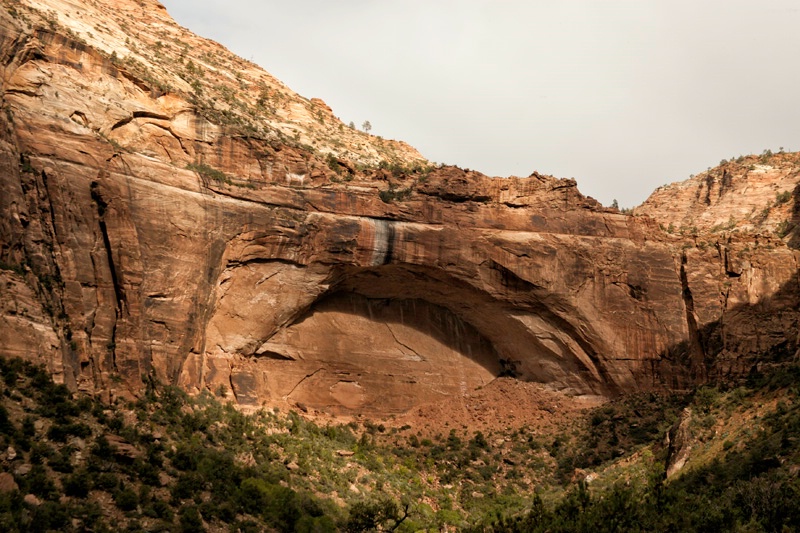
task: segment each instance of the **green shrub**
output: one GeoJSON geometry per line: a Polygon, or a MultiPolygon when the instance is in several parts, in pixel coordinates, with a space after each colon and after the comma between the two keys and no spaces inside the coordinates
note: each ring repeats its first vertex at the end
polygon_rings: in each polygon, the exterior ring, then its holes
{"type": "Polygon", "coordinates": [[[9,417],[8,411],[3,404],[0,404],[0,434],[10,436],[14,434],[15,428],[9,417]]]}
{"type": "Polygon", "coordinates": [[[67,496],[71,496],[79,498],[85,498],[88,494],[92,487],[91,478],[89,474],[86,470],[80,470],[73,474],[64,478],[63,483],[65,493],[67,496]]]}
{"type": "Polygon", "coordinates": [[[25,484],[20,486],[22,490],[26,490],[44,500],[57,500],[59,493],[53,480],[50,476],[45,468],[41,465],[33,465],[30,472],[24,479],[25,484]]]}
{"type": "Polygon", "coordinates": [[[117,474],[109,472],[104,472],[98,474],[94,479],[94,487],[99,490],[113,491],[119,486],[119,482],[117,474]]]}
{"type": "Polygon", "coordinates": [[[232,182],[225,173],[206,164],[202,163],[189,163],[186,168],[190,170],[194,171],[204,178],[213,180],[222,183],[230,184],[232,182]]]}
{"type": "Polygon", "coordinates": [[[792,192],[788,190],[776,194],[776,198],[775,203],[776,206],[790,201],[792,197],[792,192]]]}
{"type": "Polygon", "coordinates": [[[73,450],[69,446],[65,446],[58,454],[54,454],[48,461],[49,466],[56,472],[65,473],[71,473],[73,470],[71,459],[73,450]]]}
{"type": "Polygon", "coordinates": [[[198,508],[194,505],[189,505],[181,507],[180,513],[179,523],[180,527],[179,531],[190,533],[194,533],[202,531],[205,531],[205,529],[202,516],[198,508]]]}
{"type": "Polygon", "coordinates": [[[124,511],[131,511],[137,508],[139,501],[137,493],[132,489],[127,486],[113,493],[113,498],[118,508],[124,511]]]}
{"type": "Polygon", "coordinates": [[[412,188],[396,189],[394,185],[390,185],[388,189],[383,190],[379,192],[379,196],[382,201],[386,203],[390,203],[396,200],[399,201],[403,201],[407,199],[411,196],[412,188]]]}
{"type": "Polygon", "coordinates": [[[352,533],[374,531],[394,531],[407,516],[408,506],[405,509],[405,513],[401,513],[399,506],[396,502],[388,498],[384,498],[377,501],[367,502],[368,501],[357,502],[350,507],[347,520],[344,525],[344,530],[352,533]]]}
{"type": "Polygon", "coordinates": [[[204,482],[201,476],[194,472],[181,472],[171,490],[171,494],[174,500],[177,501],[188,499],[192,497],[196,494],[204,490],[205,486],[204,482]]]}
{"type": "Polygon", "coordinates": [[[69,436],[73,436],[81,438],[86,438],[91,436],[92,432],[91,428],[85,424],[81,423],[70,423],[64,424],[60,422],[55,422],[50,428],[47,433],[48,438],[56,442],[65,442],[69,436]]]}
{"type": "Polygon", "coordinates": [[[50,501],[46,501],[30,510],[31,514],[30,521],[28,528],[29,531],[65,531],[69,522],[70,517],[65,506],[59,503],[50,501]]]}
{"type": "Polygon", "coordinates": [[[174,513],[171,506],[166,502],[159,499],[155,499],[142,508],[142,513],[146,516],[153,518],[158,518],[170,522],[173,520],[174,513]]]}
{"type": "Polygon", "coordinates": [[[776,229],[776,233],[778,237],[783,238],[787,236],[792,230],[795,226],[788,220],[784,220],[777,225],[776,229]]]}
{"type": "Polygon", "coordinates": [[[44,460],[48,460],[54,456],[55,452],[49,444],[45,442],[36,442],[31,447],[29,459],[32,464],[43,464],[44,460]]]}

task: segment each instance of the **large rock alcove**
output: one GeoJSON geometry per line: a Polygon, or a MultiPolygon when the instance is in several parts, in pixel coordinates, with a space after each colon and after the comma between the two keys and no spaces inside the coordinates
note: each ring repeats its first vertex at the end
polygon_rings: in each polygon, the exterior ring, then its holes
{"type": "Polygon", "coordinates": [[[203,385],[213,390],[228,389],[240,404],[289,403],[336,415],[361,414],[384,416],[404,412],[418,405],[448,399],[456,400],[502,375],[549,384],[555,388],[581,394],[604,394],[611,388],[577,329],[539,301],[526,283],[489,262],[478,282],[519,294],[514,305],[440,269],[406,264],[391,264],[372,267],[338,267],[327,273],[326,283],[318,283],[323,271],[268,262],[238,266],[222,276],[219,301],[209,325],[203,385]],[[293,298],[289,285],[315,282],[322,288],[313,299],[293,298]]]}

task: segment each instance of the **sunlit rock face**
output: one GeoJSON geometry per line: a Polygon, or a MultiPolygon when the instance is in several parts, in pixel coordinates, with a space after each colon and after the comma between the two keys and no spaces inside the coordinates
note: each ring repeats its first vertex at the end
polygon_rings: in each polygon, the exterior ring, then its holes
{"type": "Polygon", "coordinates": [[[774,233],[800,235],[800,230],[796,229],[795,213],[800,184],[800,153],[765,153],[759,156],[751,155],[725,161],[719,166],[697,175],[687,180],[659,187],[635,212],[661,221],[665,228],[674,232],[731,233],[735,231],[768,234],[774,233]]]}
{"type": "Polygon", "coordinates": [[[416,299],[383,299],[367,298],[356,293],[337,293],[320,301],[295,323],[275,335],[259,349],[259,355],[273,359],[265,364],[268,376],[276,376],[268,382],[271,394],[337,414],[359,413],[368,415],[404,412],[415,405],[460,396],[488,383],[503,371],[500,359],[492,345],[472,327],[447,309],[416,299]]]}
{"type": "MultiPolygon", "coordinates": [[[[151,382],[175,383],[195,393],[206,389],[252,409],[264,405],[297,406],[338,415],[392,415],[422,403],[460,397],[502,374],[540,383],[569,394],[606,395],[657,388],[682,388],[710,377],[744,376],[765,351],[778,360],[797,349],[798,257],[792,235],[668,232],[670,212],[659,203],[658,219],[623,215],[579,194],[574,181],[542,176],[495,178],[453,167],[430,168],[412,147],[349,130],[322,104],[306,101],[261,70],[177,26],[155,2],[88,3],[79,11],[58,0],[25,1],[0,8],[0,42],[4,59],[0,132],[0,296],[0,353],[42,361],[68,386],[107,398],[138,395],[151,382]]],[[[797,219],[797,192],[780,206],[790,222],[797,219]]],[[[780,171],[781,187],[791,173],[780,171]]]]}

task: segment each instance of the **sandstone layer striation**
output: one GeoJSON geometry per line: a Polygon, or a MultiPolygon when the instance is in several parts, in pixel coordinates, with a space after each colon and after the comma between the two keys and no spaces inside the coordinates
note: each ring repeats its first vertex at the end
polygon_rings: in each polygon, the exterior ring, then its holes
{"type": "Polygon", "coordinates": [[[659,192],[634,217],[606,208],[579,193],[575,182],[534,173],[527,177],[493,178],[454,167],[432,166],[409,145],[368,135],[343,125],[322,101],[304,99],[255,66],[176,25],[156,1],[72,2],[64,0],[4,1],[0,10],[0,46],[3,68],[0,126],[0,294],[0,353],[47,362],[55,378],[76,389],[108,398],[136,395],[154,381],[177,384],[191,391],[209,390],[247,407],[288,404],[333,414],[391,415],[427,403],[464,395],[502,375],[537,382],[570,394],[606,396],[628,391],[685,387],[708,378],[742,376],[768,352],[776,361],[798,349],[798,254],[789,225],[797,223],[796,159],[782,154],[778,182],[752,182],[752,190],[793,191],[780,208],[787,218],[779,233],[762,227],[713,233],[697,221],[694,233],[666,230],[705,217],[709,205],[673,197],[685,210],[670,209],[668,192],[659,192]]]}

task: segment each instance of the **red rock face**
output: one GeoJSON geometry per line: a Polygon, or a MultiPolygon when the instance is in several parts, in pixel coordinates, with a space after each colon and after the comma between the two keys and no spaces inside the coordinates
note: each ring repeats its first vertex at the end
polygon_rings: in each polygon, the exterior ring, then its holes
{"type": "MultiPolygon", "coordinates": [[[[0,113],[0,255],[3,279],[0,353],[44,361],[69,386],[108,397],[139,394],[150,380],[179,384],[192,392],[207,389],[249,407],[292,404],[333,414],[396,415],[418,404],[461,396],[504,374],[573,394],[600,395],[655,388],[680,388],[711,377],[742,376],[767,353],[777,360],[797,350],[798,252],[789,247],[793,234],[667,233],[669,212],[634,217],[607,210],[579,193],[574,182],[538,175],[500,179],[451,167],[429,168],[415,150],[342,127],[323,105],[305,102],[263,72],[177,27],[161,9],[145,10],[125,46],[116,34],[93,35],[85,45],[62,26],[73,21],[59,1],[51,0],[57,23],[21,4],[17,11],[0,10],[0,38],[6,66],[3,84],[5,113],[0,113]],[[155,46],[154,22],[197,46],[183,52],[155,46]],[[118,60],[131,44],[153,51],[151,71],[118,60]],[[199,91],[184,79],[189,61],[207,70],[199,91]],[[212,109],[206,98],[212,90],[219,95],[212,109]],[[242,100],[225,97],[239,86],[242,100]],[[297,127],[300,141],[284,132],[297,127]]],[[[97,3],[79,16],[113,26],[119,16],[97,3]]],[[[118,12],[142,10],[138,3],[119,2],[118,12]]]]}
{"type": "Polygon", "coordinates": [[[259,348],[258,355],[272,360],[264,362],[271,393],[334,414],[354,414],[380,415],[401,413],[420,403],[429,403],[459,396],[487,384],[504,370],[491,342],[449,310],[420,299],[367,298],[355,292],[343,291],[322,299],[294,324],[278,332],[259,348]]]}

